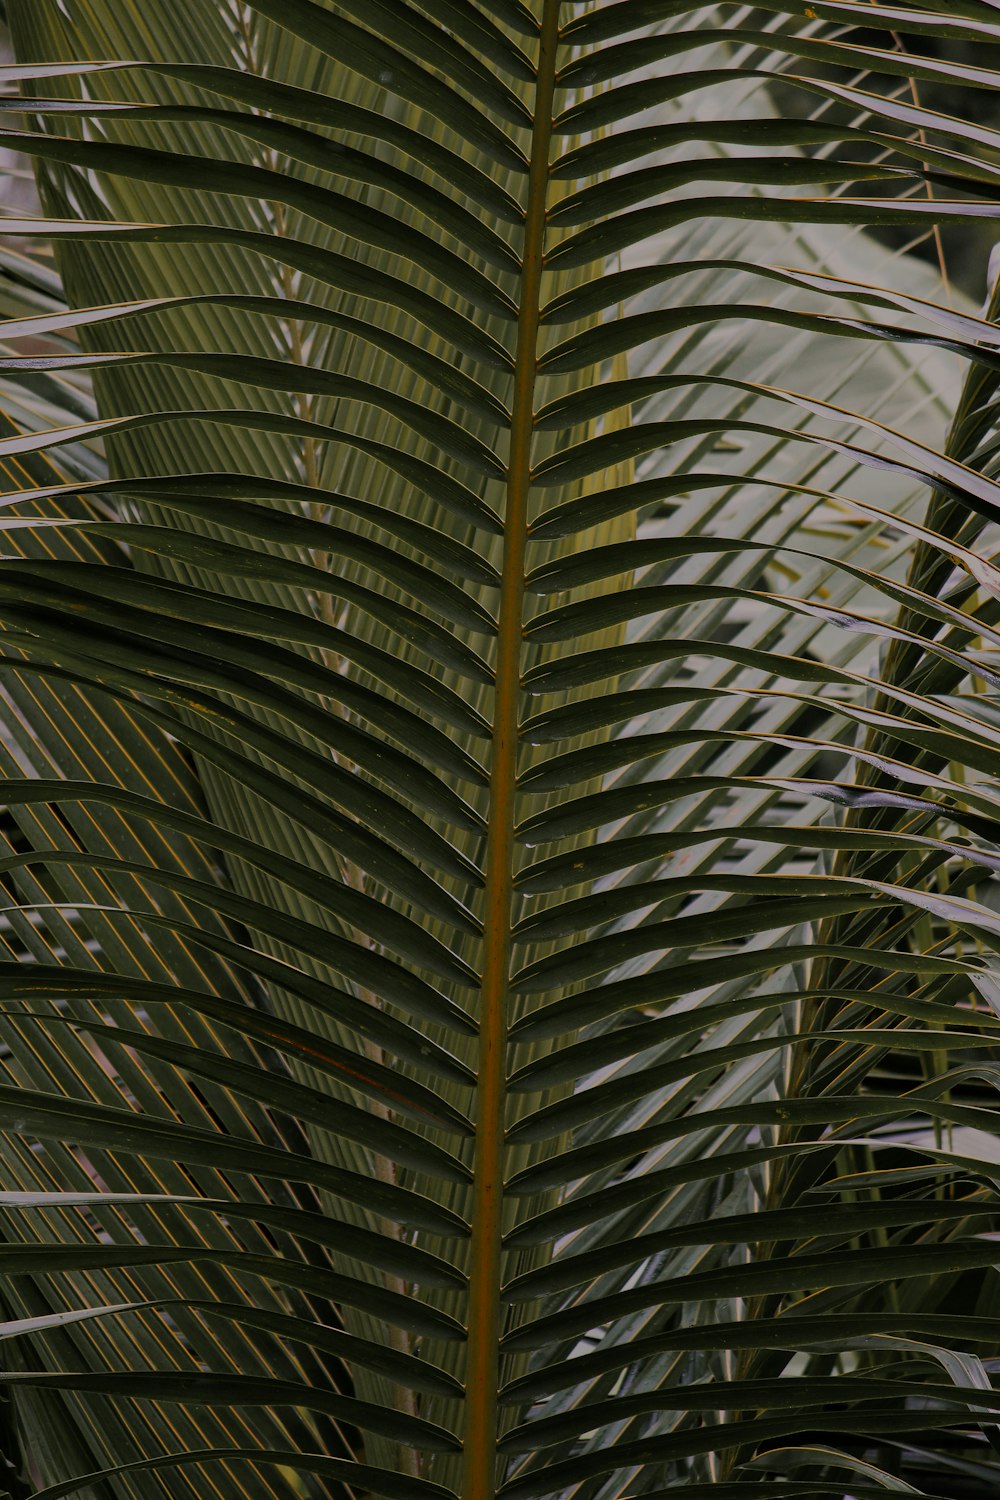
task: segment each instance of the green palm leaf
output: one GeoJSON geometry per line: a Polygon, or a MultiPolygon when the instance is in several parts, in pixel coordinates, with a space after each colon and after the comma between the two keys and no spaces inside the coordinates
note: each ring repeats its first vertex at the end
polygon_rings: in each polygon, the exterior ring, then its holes
{"type": "Polygon", "coordinates": [[[996,1397],[982,1354],[995,1256],[991,1098],[997,845],[995,646],[994,310],[944,305],[932,272],[863,232],[996,219],[996,134],[976,113],[1000,75],[957,52],[996,41],[994,6],[717,5],[446,0],[185,0],[165,11],[11,0],[10,146],[34,160],[47,217],[4,219],[15,291],[1,309],[5,556],[1,570],[5,917],[3,1329],[18,1355],[2,1382],[20,1432],[18,1494],[509,1496],[882,1493],[897,1487],[888,1452],[991,1475],[972,1434],[993,1432],[996,1397]],[[909,91],[944,74],[970,94],[961,119],[935,111],[909,91]],[[54,244],[71,312],[31,258],[41,237],[54,244]]]}

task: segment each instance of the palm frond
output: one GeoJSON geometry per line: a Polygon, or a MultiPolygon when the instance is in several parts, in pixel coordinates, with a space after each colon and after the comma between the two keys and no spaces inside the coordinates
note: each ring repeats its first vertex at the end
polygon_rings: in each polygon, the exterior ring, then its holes
{"type": "Polygon", "coordinates": [[[45,215],[6,217],[4,244],[53,244],[69,306],[18,250],[3,250],[16,289],[1,309],[5,554],[1,575],[5,884],[3,1332],[18,1352],[2,1379],[21,1427],[25,1494],[494,1496],[881,1493],[898,1487],[890,1452],[993,1474],[976,1434],[992,1435],[993,1117],[997,721],[979,684],[996,686],[995,306],[944,305],[933,270],[866,232],[995,220],[997,134],[975,114],[943,115],[910,91],[943,71],[974,100],[994,89],[995,6],[719,5],[438,0],[179,0],[169,12],[101,0],[79,13],[50,0],[12,0],[7,145],[35,162],[45,215]],[[951,56],[958,43],[984,47],[982,67],[951,56]]]}

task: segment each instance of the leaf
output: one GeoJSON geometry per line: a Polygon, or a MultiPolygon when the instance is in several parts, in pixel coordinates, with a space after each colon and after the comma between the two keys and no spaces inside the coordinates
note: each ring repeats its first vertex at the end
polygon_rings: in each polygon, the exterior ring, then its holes
{"type": "Polygon", "coordinates": [[[806,13],[650,0],[561,8],[557,0],[179,1],[173,10],[9,0],[14,48],[4,145],[32,160],[42,203],[8,213],[0,253],[0,721],[4,1166],[1,1333],[10,1351],[0,1436],[37,1495],[460,1496],[831,1496],[892,1491],[889,1444],[917,1494],[996,1472],[980,1449],[995,1427],[988,1355],[998,1166],[993,1148],[998,734],[997,297],[981,309],[884,236],[995,220],[995,6],[820,1],[806,13]]]}

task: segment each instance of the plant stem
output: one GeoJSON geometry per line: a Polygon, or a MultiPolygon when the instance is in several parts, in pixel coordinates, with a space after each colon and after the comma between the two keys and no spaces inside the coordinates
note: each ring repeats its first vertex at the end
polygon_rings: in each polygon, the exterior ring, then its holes
{"type": "Polygon", "coordinates": [[[485,888],[485,908],[479,1056],[479,1099],[475,1150],[464,1449],[463,1500],[493,1500],[496,1491],[500,1317],[500,1276],[503,1194],[505,1082],[513,891],[515,803],[525,564],[537,350],[559,10],[559,0],[543,0],[522,264],[507,481],[504,554],[499,616],[485,888]]]}

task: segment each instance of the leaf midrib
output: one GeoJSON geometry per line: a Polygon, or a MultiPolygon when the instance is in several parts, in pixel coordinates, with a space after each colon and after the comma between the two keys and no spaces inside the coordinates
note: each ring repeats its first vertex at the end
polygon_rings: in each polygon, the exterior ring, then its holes
{"type": "Polygon", "coordinates": [[[528,192],[524,233],[507,480],[504,556],[499,607],[486,869],[473,1216],[462,1496],[467,1500],[492,1500],[496,1492],[499,1344],[501,1320],[500,1273],[503,1195],[504,1108],[514,873],[516,772],[531,454],[550,145],[560,0],[544,0],[539,44],[528,192]]]}

